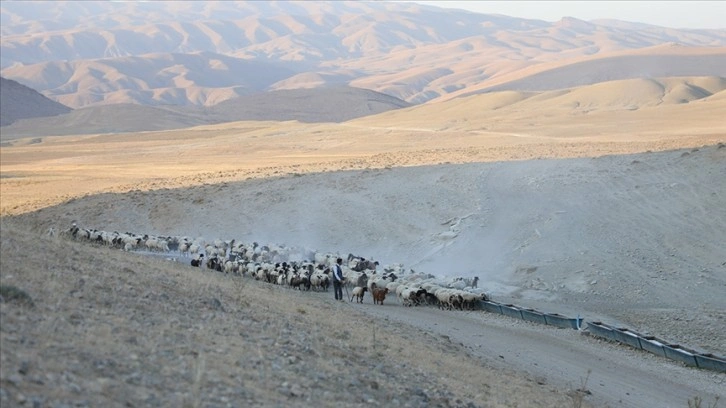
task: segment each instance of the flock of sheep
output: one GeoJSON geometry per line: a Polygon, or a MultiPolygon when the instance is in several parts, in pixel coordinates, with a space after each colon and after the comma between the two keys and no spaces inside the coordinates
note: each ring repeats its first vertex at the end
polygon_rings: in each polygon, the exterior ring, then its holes
{"type": "MultiPolygon", "coordinates": [[[[354,299],[359,303],[364,303],[365,293],[371,293],[374,304],[382,304],[388,294],[395,294],[397,299],[403,306],[414,306],[427,305],[450,310],[471,310],[477,308],[478,302],[489,300],[485,292],[477,287],[478,278],[441,278],[404,269],[402,264],[392,264],[379,269],[379,263],[351,254],[345,258],[335,253],[327,253],[281,245],[260,245],[256,242],[244,243],[234,240],[224,241],[218,239],[208,242],[202,238],[193,239],[188,237],[140,235],[128,232],[123,233],[81,228],[74,223],[66,230],[62,231],[61,235],[72,239],[127,251],[146,251],[171,255],[176,254],[188,259],[191,266],[208,268],[227,274],[244,277],[301,290],[327,291],[331,283],[331,267],[339,257],[347,260],[342,269],[345,280],[345,289],[352,303],[354,299]]],[[[47,233],[52,236],[56,234],[55,229],[51,228],[47,233]]]]}

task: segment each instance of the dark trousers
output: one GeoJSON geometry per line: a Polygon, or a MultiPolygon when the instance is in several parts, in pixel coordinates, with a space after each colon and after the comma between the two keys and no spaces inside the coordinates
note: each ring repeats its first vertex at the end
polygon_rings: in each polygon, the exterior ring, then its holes
{"type": "Polygon", "coordinates": [[[342,284],[343,283],[339,281],[334,279],[333,282],[334,291],[335,295],[335,299],[338,300],[343,299],[342,284]]]}

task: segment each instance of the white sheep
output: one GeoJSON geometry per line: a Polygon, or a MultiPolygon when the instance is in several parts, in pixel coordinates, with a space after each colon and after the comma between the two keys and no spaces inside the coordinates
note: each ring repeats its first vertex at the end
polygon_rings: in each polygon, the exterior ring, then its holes
{"type": "Polygon", "coordinates": [[[238,266],[238,263],[235,261],[229,261],[229,260],[224,263],[224,265],[223,269],[225,273],[234,273],[236,274],[238,266]]]}
{"type": "Polygon", "coordinates": [[[397,288],[402,285],[402,283],[398,281],[393,281],[395,282],[390,282],[386,284],[386,288],[388,288],[390,293],[397,293],[397,288]]]}
{"type": "Polygon", "coordinates": [[[310,281],[312,288],[316,290],[321,289],[326,291],[329,286],[330,282],[330,277],[326,274],[319,270],[316,270],[310,277],[310,281]]]}
{"type": "Polygon", "coordinates": [[[438,301],[438,305],[439,309],[452,309],[451,298],[453,294],[452,290],[448,288],[442,288],[435,291],[434,294],[438,301]]]}
{"type": "Polygon", "coordinates": [[[413,306],[414,302],[413,296],[417,292],[418,288],[405,286],[399,291],[397,291],[397,296],[400,302],[405,306],[413,306]]]}
{"type": "Polygon", "coordinates": [[[351,292],[351,297],[350,301],[353,302],[353,298],[357,298],[357,303],[361,303],[363,302],[364,294],[367,290],[367,288],[365,287],[356,286],[351,292]]]}

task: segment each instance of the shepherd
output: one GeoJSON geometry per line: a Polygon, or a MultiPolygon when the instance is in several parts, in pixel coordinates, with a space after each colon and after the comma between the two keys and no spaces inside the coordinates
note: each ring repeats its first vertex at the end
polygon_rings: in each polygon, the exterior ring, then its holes
{"type": "Polygon", "coordinates": [[[342,258],[338,257],[336,263],[333,267],[333,282],[335,298],[337,300],[343,301],[343,297],[342,288],[345,279],[342,272],[342,258]]]}

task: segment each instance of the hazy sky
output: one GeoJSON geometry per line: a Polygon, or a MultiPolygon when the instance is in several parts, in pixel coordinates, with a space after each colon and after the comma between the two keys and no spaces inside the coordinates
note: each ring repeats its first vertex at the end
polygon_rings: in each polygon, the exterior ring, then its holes
{"type": "Polygon", "coordinates": [[[639,22],[674,28],[726,28],[726,1],[713,0],[715,1],[414,1],[417,3],[433,5],[438,7],[457,8],[483,13],[500,14],[516,17],[529,18],[550,21],[557,21],[566,16],[573,17],[584,20],[590,20],[602,18],[610,18],[633,22],[639,22]]]}

